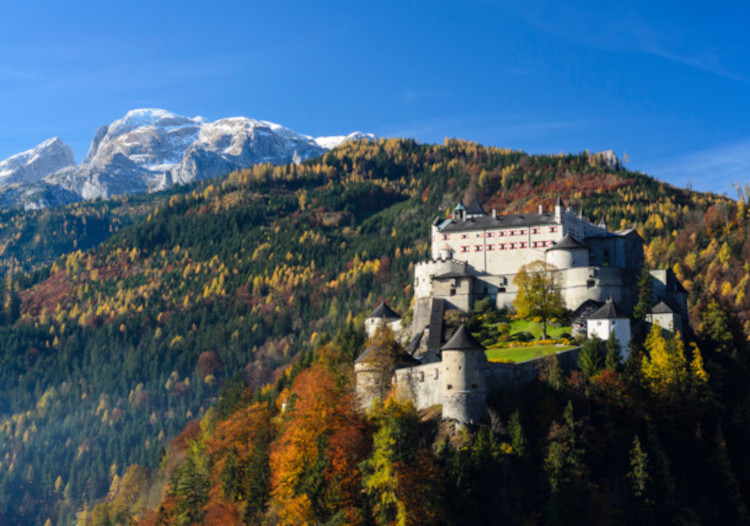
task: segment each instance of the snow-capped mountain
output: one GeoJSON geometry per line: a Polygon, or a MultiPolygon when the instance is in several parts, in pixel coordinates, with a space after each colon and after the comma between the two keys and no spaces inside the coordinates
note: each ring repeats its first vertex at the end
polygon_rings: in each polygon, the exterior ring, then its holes
{"type": "Polygon", "coordinates": [[[30,150],[20,153],[0,162],[0,186],[9,185],[15,183],[33,183],[39,181],[45,176],[62,168],[75,165],[73,150],[61,140],[56,137],[47,140],[30,150]]]}
{"type": "Polygon", "coordinates": [[[227,118],[209,122],[201,117],[186,117],[159,109],[136,109],[108,126],[102,126],[95,134],[88,153],[80,165],[75,163],[72,150],[59,139],[51,139],[28,151],[14,156],[0,163],[0,205],[33,208],[57,205],[79,200],[158,190],[199,179],[217,176],[258,163],[282,164],[301,161],[321,155],[327,150],[351,140],[374,139],[374,135],[357,132],[347,135],[313,138],[296,132],[274,123],[242,117],[227,118]]]}

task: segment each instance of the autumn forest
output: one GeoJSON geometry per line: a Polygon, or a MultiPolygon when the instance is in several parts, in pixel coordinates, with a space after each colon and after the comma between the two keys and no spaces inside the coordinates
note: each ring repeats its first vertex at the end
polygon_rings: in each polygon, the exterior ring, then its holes
{"type": "MultiPolygon", "coordinates": [[[[455,140],[431,146],[400,138],[347,143],[314,160],[282,166],[262,165],[162,192],[81,203],[58,209],[0,212],[0,523],[9,525],[374,524],[566,524],[747,523],[750,498],[750,346],[750,189],[738,187],[734,198],[677,188],[588,154],[532,155],[455,140]],[[378,401],[367,416],[354,409],[353,361],[365,347],[363,320],[382,297],[400,313],[410,314],[414,264],[428,254],[430,223],[471,192],[502,214],[549,208],[559,195],[590,220],[604,217],[612,229],[635,228],[643,239],[648,269],[672,269],[689,293],[691,333],[683,340],[642,329],[628,361],[607,356],[606,344],[586,348],[581,368],[564,372],[554,358],[547,359],[537,381],[523,389],[493,394],[488,425],[458,430],[440,422],[439,412],[421,411],[393,395],[378,401]]],[[[368,344],[390,349],[397,345],[387,334],[368,344]]]]}

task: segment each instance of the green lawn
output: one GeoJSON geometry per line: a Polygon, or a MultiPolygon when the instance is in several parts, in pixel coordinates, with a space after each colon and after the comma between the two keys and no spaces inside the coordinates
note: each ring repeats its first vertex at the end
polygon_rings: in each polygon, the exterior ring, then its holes
{"type": "MultiPolygon", "coordinates": [[[[515,320],[510,323],[511,327],[510,335],[522,332],[528,332],[534,335],[534,339],[540,339],[541,335],[541,323],[523,320],[515,320]]],[[[554,327],[549,322],[547,325],[547,336],[553,339],[559,338],[563,333],[571,334],[571,326],[566,326],[554,327]]]]}
{"type": "Polygon", "coordinates": [[[574,345],[565,346],[549,345],[540,345],[540,346],[508,348],[490,349],[486,351],[487,361],[504,361],[521,362],[536,358],[553,354],[571,349],[575,347],[574,345]]]}

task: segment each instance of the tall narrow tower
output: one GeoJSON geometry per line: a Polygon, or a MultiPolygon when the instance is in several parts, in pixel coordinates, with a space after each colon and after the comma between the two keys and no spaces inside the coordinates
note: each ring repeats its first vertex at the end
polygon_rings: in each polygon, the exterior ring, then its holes
{"type": "Polygon", "coordinates": [[[487,385],[485,375],[487,362],[484,347],[472,337],[463,324],[448,342],[441,348],[443,376],[443,419],[456,421],[463,424],[477,424],[485,416],[487,409],[487,385]]]}

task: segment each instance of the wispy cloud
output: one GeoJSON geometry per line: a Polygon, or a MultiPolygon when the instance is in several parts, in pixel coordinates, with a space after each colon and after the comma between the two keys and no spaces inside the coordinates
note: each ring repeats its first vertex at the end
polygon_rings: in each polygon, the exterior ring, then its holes
{"type": "Polygon", "coordinates": [[[750,137],[742,140],[702,150],[675,158],[656,163],[646,170],[658,178],[680,187],[690,186],[697,190],[732,194],[732,183],[738,183],[742,185],[750,181],[750,137]]]}
{"type": "Polygon", "coordinates": [[[732,71],[722,64],[722,54],[709,47],[702,47],[697,43],[693,32],[688,32],[668,22],[660,23],[658,29],[644,19],[637,13],[627,10],[627,6],[616,4],[603,4],[598,8],[576,6],[567,2],[542,4],[526,0],[508,0],[501,3],[537,30],[571,43],[591,48],[623,53],[644,53],[743,83],[750,83],[749,79],[732,71]]]}

